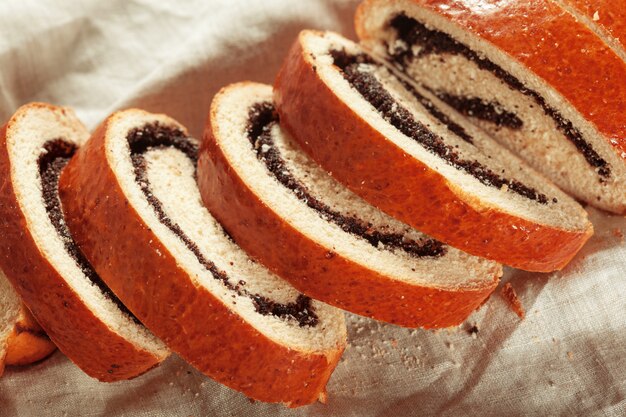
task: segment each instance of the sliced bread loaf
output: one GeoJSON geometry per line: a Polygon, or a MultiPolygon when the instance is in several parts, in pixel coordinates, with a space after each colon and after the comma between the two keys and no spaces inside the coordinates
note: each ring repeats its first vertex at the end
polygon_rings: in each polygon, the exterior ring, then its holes
{"type": "Polygon", "coordinates": [[[424,89],[395,74],[356,44],[336,34],[303,31],[292,48],[277,78],[274,97],[282,125],[310,156],[358,195],[394,217],[442,241],[467,252],[522,269],[537,271],[550,271],[566,265],[592,233],[592,227],[583,208],[555,186],[466,120],[458,113],[424,89]]]}
{"type": "Polygon", "coordinates": [[[240,83],[223,88],[214,98],[198,165],[198,181],[205,204],[233,238],[249,253],[309,296],[358,314],[409,327],[446,327],[459,324],[486,299],[496,286],[502,271],[499,264],[463,253],[423,234],[381,212],[337,182],[308,157],[281,127],[272,102],[272,88],[266,84],[240,83]]]}
{"type": "Polygon", "coordinates": [[[611,9],[624,9],[620,2],[594,2],[599,6],[603,3],[614,3],[608,8],[592,9],[589,1],[573,0],[493,3],[486,13],[482,5],[469,2],[413,0],[368,0],[361,4],[356,15],[356,27],[363,44],[374,53],[391,61],[400,69],[468,118],[576,198],[603,209],[622,214],[626,213],[626,89],[626,65],[622,45],[606,32],[611,26],[595,24],[594,13],[600,11],[605,19],[611,17],[611,9]],[[592,25],[596,32],[587,27],[585,23],[592,25]]]}
{"type": "Polygon", "coordinates": [[[36,103],[20,107],[0,132],[0,219],[0,266],[24,302],[57,346],[88,375],[103,381],[113,381],[135,377],[154,367],[168,355],[168,350],[126,310],[93,270],[76,245],[66,227],[60,203],[57,185],[60,172],[74,152],[89,136],[85,128],[69,109],[36,103]]]}
{"type": "Polygon", "coordinates": [[[304,296],[286,282],[254,262],[235,244],[203,205],[196,182],[197,141],[187,136],[185,128],[169,117],[136,110],[126,110],[112,115],[99,127],[85,146],[81,148],[61,176],[61,193],[70,228],[90,261],[123,302],[174,351],[206,375],[255,399],[297,406],[310,403],[319,398],[345,347],[346,333],[343,312],[304,296]]]}

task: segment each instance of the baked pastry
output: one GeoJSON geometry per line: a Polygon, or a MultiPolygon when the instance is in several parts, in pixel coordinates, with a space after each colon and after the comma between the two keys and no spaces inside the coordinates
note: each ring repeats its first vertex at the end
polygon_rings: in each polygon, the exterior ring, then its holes
{"type": "Polygon", "coordinates": [[[313,159],[362,198],[396,218],[442,241],[469,253],[522,269],[534,271],[548,271],[563,268],[592,234],[592,227],[583,208],[560,190],[466,120],[458,113],[424,89],[395,74],[356,44],[336,34],[303,30],[294,44],[276,80],[274,97],[282,125],[313,159]]]}
{"type": "Polygon", "coordinates": [[[140,324],[98,277],[77,247],[66,227],[58,195],[58,177],[67,161],[89,136],[85,128],[76,118],[71,110],[39,103],[34,103],[19,108],[0,133],[0,219],[0,266],[19,295],[56,345],[87,374],[102,381],[113,381],[135,377],[154,367],[169,355],[165,346],[140,324]]]}
{"type": "Polygon", "coordinates": [[[308,404],[324,395],[325,386],[345,347],[346,329],[342,312],[301,294],[286,282],[251,260],[229,237],[203,205],[195,179],[198,143],[188,136],[184,127],[169,117],[132,109],[112,114],[94,133],[88,143],[79,150],[62,174],[60,188],[69,226],[86,255],[105,281],[131,310],[174,351],[206,375],[255,399],[268,402],[282,402],[292,406],[308,404]]]}
{"type": "Polygon", "coordinates": [[[21,301],[19,297],[2,271],[0,269],[0,376],[2,375],[5,365],[18,366],[27,365],[42,360],[55,351],[56,347],[34,318],[27,308],[21,301]]]}
{"type": "Polygon", "coordinates": [[[18,296],[13,289],[11,285],[2,272],[0,270],[0,377],[4,370],[7,351],[10,340],[14,330],[16,322],[20,313],[20,309],[21,303],[18,296]]]}
{"type": "MultiPolygon", "coordinates": [[[[614,49],[620,43],[613,37],[602,35],[609,26],[594,25],[596,33],[584,24],[593,22],[596,11],[610,18],[610,10],[589,8],[592,2],[579,0],[561,1],[505,2],[489,5],[489,12],[465,2],[412,0],[366,0],[356,13],[356,29],[363,44],[374,53],[393,62],[399,68],[467,117],[556,183],[560,188],[579,199],[600,208],[622,214],[626,213],[626,124],[624,120],[626,63],[615,51],[604,42],[610,41],[614,49]],[[579,11],[586,7],[587,18],[579,11]]],[[[614,10],[623,6],[613,1],[614,10]]]]}
{"type": "Polygon", "coordinates": [[[55,351],[56,347],[42,328],[36,321],[26,306],[20,302],[20,310],[8,339],[5,362],[6,365],[15,366],[25,366],[44,359],[55,351]]]}
{"type": "Polygon", "coordinates": [[[381,212],[344,187],[313,162],[281,128],[272,100],[272,87],[263,84],[239,83],[224,88],[213,99],[198,166],[198,182],[205,204],[240,246],[307,295],[349,311],[379,320],[410,327],[447,327],[459,324],[488,297],[497,285],[503,268],[497,263],[469,255],[429,237],[381,212]]]}
{"type": "Polygon", "coordinates": [[[0,376],[2,375],[5,365],[18,366],[27,365],[42,360],[55,351],[56,347],[34,318],[28,309],[21,301],[19,297],[2,271],[0,269],[0,376]]]}
{"type": "Polygon", "coordinates": [[[606,44],[612,48],[614,52],[624,60],[626,60],[626,52],[624,49],[626,45],[626,39],[623,35],[626,30],[626,11],[622,2],[613,0],[563,0],[559,4],[581,21],[597,34],[606,44]]]}

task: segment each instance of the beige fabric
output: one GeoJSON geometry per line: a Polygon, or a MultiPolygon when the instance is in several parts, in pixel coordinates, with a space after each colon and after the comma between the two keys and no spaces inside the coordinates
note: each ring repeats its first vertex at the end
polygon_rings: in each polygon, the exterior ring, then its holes
{"type": "MultiPolygon", "coordinates": [[[[59,352],[45,362],[21,370],[9,369],[0,380],[0,416],[31,415],[78,416],[252,416],[345,416],[482,415],[623,415],[626,411],[626,251],[626,220],[590,210],[597,234],[565,271],[553,274],[534,274],[508,270],[507,275],[528,313],[522,322],[508,309],[498,291],[466,325],[455,331],[429,332],[399,328],[349,316],[349,337],[351,344],[328,386],[329,402],[297,410],[249,402],[245,397],[208,379],[175,357],[147,374],[132,381],[109,384],[99,383],[84,375],[59,352]],[[475,322],[480,330],[474,339],[466,329],[475,322]]],[[[36,99],[75,107],[79,115],[91,128],[112,110],[133,105],[168,113],[190,127],[192,134],[200,135],[212,95],[224,84],[245,79],[271,83],[283,56],[299,29],[306,27],[333,29],[353,37],[351,18],[355,2],[333,1],[246,1],[242,0],[169,2],[141,0],[87,1],[0,1],[0,118],[5,119],[21,104],[36,99]]]]}

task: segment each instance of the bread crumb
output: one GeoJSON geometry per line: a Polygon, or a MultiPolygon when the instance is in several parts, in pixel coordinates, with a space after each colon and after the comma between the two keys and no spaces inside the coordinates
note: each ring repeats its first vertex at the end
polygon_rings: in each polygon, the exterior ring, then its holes
{"type": "Polygon", "coordinates": [[[599,14],[598,10],[597,12],[596,10],[593,15],[593,21],[598,21],[600,19],[599,14]]]}
{"type": "Polygon", "coordinates": [[[323,404],[326,404],[328,399],[326,391],[324,391],[319,394],[318,401],[323,404]]]}
{"type": "Polygon", "coordinates": [[[569,360],[571,360],[575,357],[574,356],[573,352],[569,351],[568,350],[567,355],[569,360]]]}
{"type": "Polygon", "coordinates": [[[446,345],[449,350],[454,350],[454,344],[451,342],[446,342],[446,345]]]}
{"type": "Polygon", "coordinates": [[[502,288],[501,293],[502,296],[512,310],[517,314],[519,318],[523,320],[525,317],[525,311],[515,291],[510,283],[506,283],[502,288]]]}

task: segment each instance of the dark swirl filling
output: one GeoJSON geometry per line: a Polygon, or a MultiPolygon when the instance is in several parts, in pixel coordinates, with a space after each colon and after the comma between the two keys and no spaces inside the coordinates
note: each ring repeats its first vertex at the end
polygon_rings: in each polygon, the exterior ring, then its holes
{"type": "Polygon", "coordinates": [[[118,308],[137,323],[140,322],[116,296],[95,271],[75,242],[66,224],[59,195],[59,176],[77,149],[74,144],[62,139],[54,139],[46,142],[43,147],[45,151],[39,156],[38,165],[42,188],[42,193],[46,211],[50,221],[63,242],[65,250],[76,263],[87,278],[110,300],[115,303],[118,308]]]}
{"type": "Polygon", "coordinates": [[[129,131],[127,138],[130,148],[136,181],[140,186],[145,197],[156,213],[160,222],[176,235],[195,256],[201,265],[216,279],[222,282],[226,288],[240,296],[250,297],[256,310],[261,315],[270,315],[297,321],[300,327],[310,326],[314,327],[320,322],[310,298],[301,294],[293,302],[285,304],[277,302],[260,294],[247,291],[245,280],[240,280],[236,283],[232,282],[228,275],[203,255],[198,247],[185,233],[180,226],[167,216],[162,204],[153,193],[147,175],[147,163],[145,157],[146,152],[155,149],[174,148],[184,153],[196,167],[198,155],[197,145],[188,138],[181,130],[157,123],[151,123],[129,131]]]}
{"type": "Polygon", "coordinates": [[[263,162],[271,174],[285,187],[294,193],[298,199],[317,212],[322,218],[339,226],[342,230],[365,240],[374,247],[381,245],[390,250],[401,250],[414,257],[437,257],[446,254],[446,247],[440,242],[434,239],[424,238],[416,240],[410,239],[401,233],[391,233],[378,230],[370,223],[354,216],[347,216],[335,210],[311,194],[307,187],[295,178],[285,162],[279,149],[275,146],[271,131],[273,126],[279,123],[278,115],[272,103],[268,102],[260,102],[253,105],[249,111],[247,131],[248,137],[259,160],[263,162]]]}
{"type": "MultiPolygon", "coordinates": [[[[596,169],[601,181],[611,176],[611,167],[584,138],[581,132],[555,108],[547,104],[544,98],[537,92],[527,87],[518,79],[493,62],[477,53],[445,33],[428,27],[422,23],[401,12],[389,21],[389,27],[396,32],[397,38],[403,41],[404,45],[393,48],[390,53],[391,58],[403,71],[414,60],[430,54],[442,54],[459,55],[476,64],[481,70],[488,71],[504,83],[511,89],[531,98],[555,124],[558,129],[578,150],[582,154],[589,165],[596,169]],[[419,52],[415,55],[413,45],[420,46],[419,52]]],[[[490,122],[499,127],[501,126],[516,130],[523,128],[523,122],[516,114],[509,111],[500,103],[496,101],[487,101],[477,97],[462,97],[443,91],[432,91],[438,97],[465,115],[490,122]]]]}
{"type": "MultiPolygon", "coordinates": [[[[350,54],[343,50],[334,50],[330,52],[334,60],[334,64],[341,70],[344,77],[356,91],[380,113],[384,119],[406,136],[414,140],[425,149],[442,159],[454,167],[471,175],[485,185],[500,189],[504,188],[530,200],[546,205],[550,201],[546,195],[516,180],[505,178],[479,162],[475,160],[463,159],[454,147],[445,143],[444,139],[430,130],[423,124],[415,119],[409,110],[402,106],[385,88],[370,70],[381,65],[364,54],[350,54]]],[[[451,122],[432,102],[421,95],[408,84],[401,81],[405,88],[435,117],[445,125],[453,133],[462,139],[471,144],[473,139],[459,126],[451,122]]],[[[552,202],[557,203],[557,199],[553,197],[552,202]]]]}

